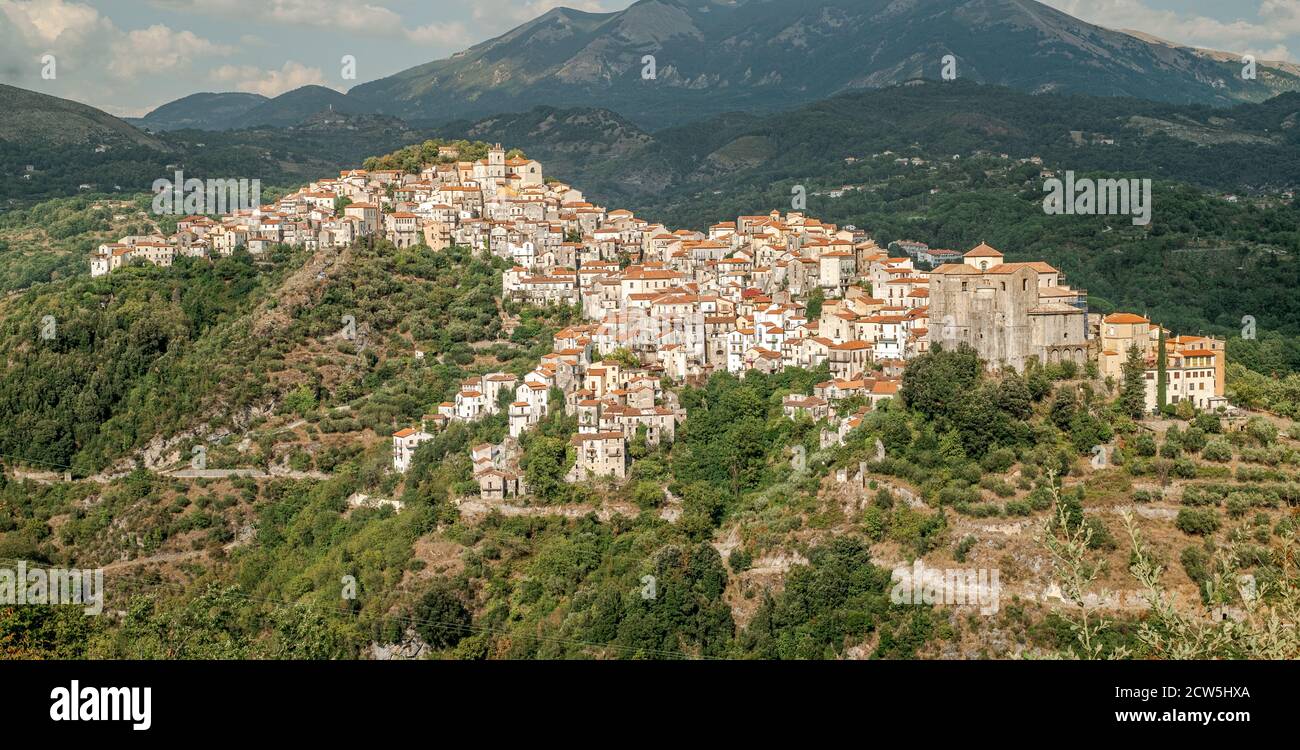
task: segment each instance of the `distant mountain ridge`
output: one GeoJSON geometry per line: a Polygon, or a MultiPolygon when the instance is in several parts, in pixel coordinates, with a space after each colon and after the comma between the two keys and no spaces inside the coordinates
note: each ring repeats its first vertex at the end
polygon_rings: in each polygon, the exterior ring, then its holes
{"type": "Polygon", "coordinates": [[[321,112],[333,111],[343,114],[372,114],[376,113],[333,89],[317,85],[308,85],[284,93],[250,110],[238,119],[237,128],[262,126],[291,127],[321,112]]]}
{"type": "MultiPolygon", "coordinates": [[[[170,177],[180,168],[191,178],[259,178],[264,186],[297,185],[356,165],[377,151],[392,150],[419,141],[421,136],[400,119],[379,115],[330,111],[333,101],[320,102],[312,91],[286,101],[304,113],[291,112],[292,106],[264,111],[266,120],[281,118],[294,124],[284,127],[266,125],[223,131],[176,129],[149,133],[93,107],[69,100],[0,84],[0,208],[83,192],[124,193],[145,192],[159,177],[170,177]]],[[[203,96],[195,104],[201,110],[214,100],[203,96]]],[[[188,117],[183,108],[173,112],[181,119],[188,117]]]]}
{"type": "Polygon", "coordinates": [[[317,85],[306,85],[271,98],[260,95],[237,92],[195,94],[164,105],[133,121],[136,125],[156,130],[194,129],[220,131],[264,126],[293,127],[320,113],[332,111],[342,114],[378,114],[367,107],[333,89],[317,85]]]}
{"type": "Polygon", "coordinates": [[[240,92],[213,93],[205,92],[191,95],[164,105],[139,118],[128,119],[133,124],[157,131],[187,129],[224,130],[234,126],[242,116],[270,99],[260,94],[240,92]]]}
{"type": "Polygon", "coordinates": [[[885,86],[918,77],[939,78],[945,54],[955,57],[957,77],[1035,92],[1081,93],[1222,106],[1263,99],[1300,86],[1295,70],[1262,66],[1257,81],[1242,81],[1240,63],[1093,25],[1031,0],[699,0],[642,0],[619,12],[594,14],[559,7],[505,34],[443,60],[434,61],[351,89],[347,97],[374,111],[414,120],[476,117],[546,105],[561,107],[594,106],[615,111],[650,130],[726,111],[770,112],[857,89],[885,86]],[[655,79],[644,79],[647,55],[655,59],[655,79]]]}
{"type": "Polygon", "coordinates": [[[1004,88],[957,81],[915,83],[846,94],[766,117],[729,113],[649,134],[615,113],[600,109],[539,107],[527,112],[452,123],[434,130],[439,137],[507,142],[547,165],[547,173],[581,186],[595,199],[615,205],[671,208],[700,202],[699,192],[731,195],[741,189],[768,188],[784,179],[832,179],[846,170],[845,159],[859,160],[887,150],[941,157],[983,151],[1025,157],[1036,155],[1076,170],[1134,171],[1218,190],[1300,188],[1300,92],[1283,94],[1263,103],[1224,108],[1172,104],[1127,98],[1029,94],[1004,88]]]}
{"type": "Polygon", "coordinates": [[[500,36],[443,59],[429,62],[341,93],[321,86],[304,86],[269,100],[246,94],[198,94],[164,105],[137,122],[156,130],[188,128],[219,130],[264,126],[289,127],[320,111],[396,116],[422,127],[528,110],[538,106],[610,110],[650,131],[726,112],[771,113],[856,90],[883,87],[919,78],[940,79],[946,55],[952,55],[957,78],[1030,92],[1125,96],[1173,103],[1224,106],[1265,99],[1300,87],[1300,65],[1258,60],[1256,80],[1242,80],[1240,55],[1187,47],[1137,31],[1118,31],[1090,24],[1031,0],[641,0],[624,10],[601,14],[558,7],[500,36]]]}

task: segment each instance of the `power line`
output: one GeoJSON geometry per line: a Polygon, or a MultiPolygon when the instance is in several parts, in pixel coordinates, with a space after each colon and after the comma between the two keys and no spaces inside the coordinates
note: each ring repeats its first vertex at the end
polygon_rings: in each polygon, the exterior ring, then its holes
{"type": "Polygon", "coordinates": [[[69,471],[73,470],[73,467],[21,456],[9,454],[0,454],[0,459],[9,459],[30,464],[38,464],[51,467],[64,469],[69,471]]]}

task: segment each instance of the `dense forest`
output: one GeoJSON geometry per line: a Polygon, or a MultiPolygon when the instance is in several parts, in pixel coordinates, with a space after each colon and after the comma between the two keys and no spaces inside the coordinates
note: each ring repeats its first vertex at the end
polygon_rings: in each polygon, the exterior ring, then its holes
{"type": "Polygon", "coordinates": [[[68,144],[35,140],[13,141],[0,140],[0,207],[23,207],[42,200],[91,192],[122,196],[148,191],[156,179],[169,178],[179,169],[189,178],[259,179],[264,187],[296,185],[358,165],[369,155],[390,151],[424,139],[402,123],[385,118],[339,118],[334,121],[288,128],[263,127],[234,131],[171,131],[155,135],[162,148],[139,145],[113,145],[103,152],[88,144],[68,144]]]}

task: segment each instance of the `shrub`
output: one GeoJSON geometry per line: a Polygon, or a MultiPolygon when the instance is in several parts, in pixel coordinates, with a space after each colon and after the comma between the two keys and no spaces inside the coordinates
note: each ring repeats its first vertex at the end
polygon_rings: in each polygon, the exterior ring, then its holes
{"type": "Polygon", "coordinates": [[[1231,461],[1233,454],[1230,444],[1223,438],[1216,437],[1207,441],[1201,455],[1205,460],[1217,462],[1226,462],[1231,461]]]}
{"type": "Polygon", "coordinates": [[[1267,446],[1271,445],[1277,441],[1279,432],[1277,426],[1267,419],[1260,416],[1256,416],[1251,418],[1247,423],[1245,430],[1246,434],[1262,446],[1267,446]]]}
{"type": "Polygon", "coordinates": [[[1216,434],[1220,433],[1222,429],[1221,421],[1218,415],[1208,412],[1202,412],[1195,417],[1193,421],[1193,426],[1205,433],[1216,434]]]}
{"type": "Polygon", "coordinates": [[[1209,508],[1185,508],[1180,509],[1175,522],[1175,526],[1184,533],[1201,536],[1212,534],[1220,528],[1221,522],[1216,510],[1209,508]]]}
{"type": "Polygon", "coordinates": [[[1217,494],[1209,491],[1201,487],[1193,486],[1189,486],[1184,489],[1181,501],[1183,505],[1190,506],[1217,506],[1222,498],[1217,494]]]}
{"type": "Polygon", "coordinates": [[[1005,480],[998,477],[989,476],[982,479],[979,484],[983,488],[992,492],[1001,498],[1012,497],[1015,493],[1015,489],[1005,480]]]}
{"type": "Polygon", "coordinates": [[[882,542],[888,530],[888,512],[877,505],[873,504],[864,511],[862,519],[863,531],[866,537],[873,542],[882,542]]]}
{"type": "Polygon", "coordinates": [[[1134,502],[1141,503],[1147,503],[1163,499],[1163,494],[1161,491],[1152,489],[1139,489],[1134,491],[1133,496],[1134,502]]]}
{"type": "Polygon", "coordinates": [[[1138,455],[1144,457],[1155,457],[1157,450],[1157,445],[1154,437],[1149,432],[1142,432],[1134,439],[1134,448],[1138,455]]]}
{"type": "Polygon", "coordinates": [[[1085,519],[1084,523],[1091,532],[1088,543],[1088,548],[1096,550],[1115,550],[1118,545],[1116,540],[1104,523],[1099,518],[1090,517],[1085,519]]]}
{"type": "Polygon", "coordinates": [[[1180,561],[1187,575],[1197,586],[1201,590],[1202,596],[1206,595],[1204,584],[1210,577],[1210,558],[1204,549],[1198,546],[1189,546],[1184,548],[1180,556],[1180,561]]]}
{"type": "Polygon", "coordinates": [[[752,554],[741,547],[737,547],[731,551],[728,557],[728,564],[733,572],[739,574],[749,569],[752,564],[752,554]]]}
{"type": "Polygon", "coordinates": [[[1009,516],[1030,516],[1034,508],[1028,500],[1008,501],[1005,506],[1005,513],[1009,516]]]}
{"type": "Polygon", "coordinates": [[[1006,448],[1000,448],[988,452],[983,458],[980,463],[984,470],[990,473],[997,474],[1005,473],[1016,462],[1016,455],[1013,450],[1006,448]]]}

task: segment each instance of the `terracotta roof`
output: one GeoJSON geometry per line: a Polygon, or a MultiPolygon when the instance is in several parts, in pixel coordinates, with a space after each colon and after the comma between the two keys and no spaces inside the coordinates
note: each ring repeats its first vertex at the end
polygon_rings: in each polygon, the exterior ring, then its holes
{"type": "Polygon", "coordinates": [[[1003,257],[1003,254],[985,243],[981,242],[978,246],[965,254],[964,257],[1003,257]]]}
{"type": "Polygon", "coordinates": [[[1114,313],[1107,316],[1103,319],[1105,323],[1120,324],[1136,324],[1149,323],[1149,320],[1141,316],[1130,313],[1114,313]]]}

